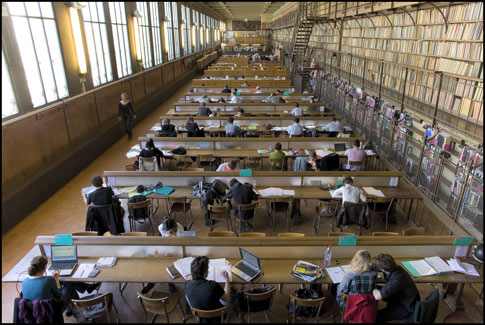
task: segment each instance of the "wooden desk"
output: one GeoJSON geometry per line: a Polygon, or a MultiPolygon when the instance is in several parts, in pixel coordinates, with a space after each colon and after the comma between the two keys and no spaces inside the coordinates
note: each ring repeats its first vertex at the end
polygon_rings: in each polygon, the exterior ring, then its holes
{"type": "MultiPolygon", "coordinates": [[[[275,112],[284,113],[284,111],[291,111],[294,107],[294,102],[290,102],[284,103],[275,103],[253,102],[242,102],[237,104],[229,103],[207,103],[206,106],[212,110],[219,112],[223,111],[236,113],[236,109],[240,107],[244,109],[246,113],[258,112],[275,113],[275,112]]],[[[182,102],[173,103],[175,111],[192,112],[197,112],[201,104],[197,102],[182,102]]],[[[307,103],[301,102],[300,105],[304,112],[323,112],[326,110],[323,102],[311,103],[307,103]]]]}
{"type": "Polygon", "coordinates": [[[285,77],[287,80],[290,76],[289,71],[285,70],[279,70],[275,69],[270,70],[252,69],[242,69],[214,70],[204,70],[204,76],[210,76],[223,77],[227,76],[234,77],[239,77],[244,76],[245,78],[258,76],[259,79],[263,79],[263,77],[285,77]]]}
{"type": "MultiPolygon", "coordinates": [[[[278,117],[291,116],[287,113],[284,113],[284,111],[271,112],[257,111],[248,111],[245,108],[245,114],[250,114],[249,118],[250,117],[258,117],[256,118],[265,117],[278,117]]],[[[303,111],[304,116],[298,118],[302,119],[302,118],[306,117],[311,117],[309,118],[318,117],[331,117],[336,116],[333,112],[326,108],[325,107],[325,112],[319,111],[303,111]]],[[[166,115],[171,116],[198,116],[198,110],[190,111],[177,111],[173,108],[167,111],[166,115]]],[[[230,111],[226,112],[222,111],[217,111],[217,117],[225,116],[226,118],[230,116],[234,117],[234,115],[238,112],[234,111],[230,111]]]]}
{"type": "MultiPolygon", "coordinates": [[[[206,86],[201,86],[191,87],[191,89],[194,93],[205,92],[219,92],[226,87],[225,86],[224,84],[222,87],[218,86],[212,86],[204,85],[206,86]]],[[[297,90],[293,87],[283,87],[271,86],[271,85],[262,87],[264,86],[258,85],[260,86],[260,90],[264,92],[275,92],[279,90],[284,92],[285,91],[289,92],[291,95],[291,93],[296,91],[297,90]]],[[[241,85],[237,86],[238,91],[242,93],[247,92],[252,92],[250,91],[256,87],[254,86],[242,86],[242,82],[241,85]]],[[[229,86],[233,89],[234,87],[229,86]]]]}
{"type": "MultiPolygon", "coordinates": [[[[193,79],[192,83],[192,87],[197,87],[205,85],[205,86],[218,87],[222,87],[221,90],[226,85],[232,88],[236,87],[240,87],[244,84],[244,80],[213,80],[193,79]]],[[[249,85],[253,88],[257,86],[264,87],[292,87],[291,80],[255,80],[250,82],[249,85]]]]}
{"type": "MultiPolygon", "coordinates": [[[[221,97],[228,101],[231,94],[227,93],[221,93],[221,89],[217,92],[204,92],[190,93],[192,92],[185,93],[185,98],[187,101],[196,100],[198,101],[202,99],[202,96],[206,95],[210,98],[218,101],[221,97]]],[[[250,100],[260,100],[267,99],[271,94],[271,92],[256,93],[254,92],[240,92],[240,96],[247,98],[250,100]]],[[[288,97],[290,101],[294,100],[305,101],[309,100],[314,94],[292,93],[288,95],[280,95],[286,98],[288,97]]]]}

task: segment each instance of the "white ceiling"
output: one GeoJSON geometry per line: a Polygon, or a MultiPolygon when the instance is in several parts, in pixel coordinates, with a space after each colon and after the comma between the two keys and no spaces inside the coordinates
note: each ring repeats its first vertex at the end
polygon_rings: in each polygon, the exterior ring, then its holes
{"type": "Polygon", "coordinates": [[[287,2],[243,2],[237,1],[215,2],[203,2],[206,6],[210,8],[223,17],[227,20],[244,20],[245,17],[249,20],[261,20],[261,14],[272,14],[287,2]]]}

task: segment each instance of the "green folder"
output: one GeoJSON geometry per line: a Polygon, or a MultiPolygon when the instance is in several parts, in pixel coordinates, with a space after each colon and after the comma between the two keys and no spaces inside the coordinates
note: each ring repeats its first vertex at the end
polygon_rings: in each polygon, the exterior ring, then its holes
{"type": "Polygon", "coordinates": [[[463,246],[466,245],[471,245],[473,241],[473,237],[456,237],[453,245],[463,246]]]}
{"type": "Polygon", "coordinates": [[[251,177],[252,175],[252,169],[240,169],[240,176],[247,176],[251,177]]]}
{"type": "Polygon", "coordinates": [[[415,277],[421,277],[421,274],[415,269],[413,265],[409,264],[411,263],[407,261],[402,261],[401,264],[415,277]]]}
{"type": "Polygon", "coordinates": [[[284,92],[284,95],[289,95],[289,92],[284,92]]]}
{"type": "Polygon", "coordinates": [[[56,234],[55,237],[55,244],[58,245],[72,245],[72,235],[70,234],[56,234]]]}
{"type": "Polygon", "coordinates": [[[164,195],[168,195],[171,194],[174,190],[175,189],[171,187],[167,187],[166,186],[159,188],[155,190],[155,194],[156,193],[164,195]]]}
{"type": "Polygon", "coordinates": [[[153,190],[149,190],[147,191],[146,191],[140,194],[147,196],[146,195],[150,194],[154,192],[153,190]]]}
{"type": "Polygon", "coordinates": [[[356,246],[356,236],[339,236],[339,245],[342,246],[356,246]]]}
{"type": "Polygon", "coordinates": [[[238,91],[238,92],[235,93],[238,95],[242,94],[238,91]]]}
{"type": "Polygon", "coordinates": [[[248,126],[248,130],[257,130],[257,126],[248,126]]]}

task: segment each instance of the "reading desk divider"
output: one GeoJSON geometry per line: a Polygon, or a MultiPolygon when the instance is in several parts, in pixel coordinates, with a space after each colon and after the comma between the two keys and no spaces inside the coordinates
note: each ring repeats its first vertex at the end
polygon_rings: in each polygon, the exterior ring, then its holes
{"type": "MultiPolygon", "coordinates": [[[[268,103],[258,102],[254,103],[248,102],[244,102],[236,104],[228,103],[207,103],[206,106],[213,110],[227,112],[234,112],[239,107],[243,108],[246,113],[259,112],[266,112],[271,113],[278,112],[291,111],[295,107],[294,102],[290,101],[286,103],[268,103]]],[[[202,105],[196,102],[196,103],[183,101],[174,103],[175,112],[198,112],[198,108],[202,105]]],[[[303,111],[314,112],[324,112],[324,102],[308,103],[303,102],[299,104],[303,111]]],[[[242,94],[241,97],[245,97],[242,94]]]]}

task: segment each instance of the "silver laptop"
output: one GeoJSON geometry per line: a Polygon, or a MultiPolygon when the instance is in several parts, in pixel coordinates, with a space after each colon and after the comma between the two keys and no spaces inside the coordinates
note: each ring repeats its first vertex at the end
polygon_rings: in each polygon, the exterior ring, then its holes
{"type": "Polygon", "coordinates": [[[261,273],[260,262],[258,257],[243,249],[239,247],[240,251],[241,258],[243,259],[231,268],[232,273],[249,282],[261,273]]]}
{"type": "Polygon", "coordinates": [[[51,245],[51,259],[52,263],[48,270],[50,274],[51,273],[56,270],[60,270],[60,275],[66,276],[67,275],[71,275],[78,262],[77,257],[77,246],[73,245],[51,245]]]}
{"type": "Polygon", "coordinates": [[[335,143],[334,146],[335,152],[345,152],[346,150],[346,144],[344,143],[335,143]]]}

